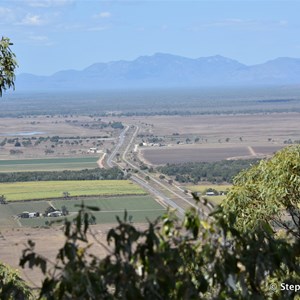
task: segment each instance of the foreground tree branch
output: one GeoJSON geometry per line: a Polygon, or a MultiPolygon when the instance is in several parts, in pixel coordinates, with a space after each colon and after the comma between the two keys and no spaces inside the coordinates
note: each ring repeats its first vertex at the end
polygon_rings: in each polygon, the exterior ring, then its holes
{"type": "Polygon", "coordinates": [[[2,95],[3,91],[4,91],[10,88],[14,88],[15,84],[14,85],[15,79],[15,70],[18,65],[15,59],[15,55],[12,51],[10,47],[10,46],[14,45],[10,42],[10,38],[3,37],[0,41],[0,98],[2,95]]]}

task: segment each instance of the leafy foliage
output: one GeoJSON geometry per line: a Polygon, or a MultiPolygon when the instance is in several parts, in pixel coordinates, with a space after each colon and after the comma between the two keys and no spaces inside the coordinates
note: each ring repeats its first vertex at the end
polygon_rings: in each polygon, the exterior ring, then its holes
{"type": "Polygon", "coordinates": [[[0,41],[0,96],[2,96],[2,92],[9,88],[14,87],[15,74],[14,73],[16,66],[17,68],[17,63],[15,59],[15,54],[11,51],[10,46],[13,45],[10,41],[9,38],[3,37],[0,41]]]}
{"type": "Polygon", "coordinates": [[[0,299],[12,300],[33,299],[33,295],[31,292],[31,290],[24,281],[20,278],[19,274],[8,266],[0,262],[0,299]]]}
{"type": "Polygon", "coordinates": [[[288,241],[284,239],[275,238],[272,231],[259,229],[255,231],[238,231],[235,227],[235,217],[231,213],[224,218],[224,212],[221,208],[211,214],[209,219],[199,218],[199,211],[193,208],[186,211],[184,219],[180,219],[171,211],[155,222],[149,224],[146,230],[137,229],[128,219],[126,212],[123,220],[118,219],[118,225],[107,233],[108,246],[99,243],[107,249],[107,257],[101,258],[89,253],[90,243],[89,239],[93,234],[90,224],[91,215],[87,211],[83,205],[75,221],[65,221],[64,233],[66,237],[65,245],[58,251],[56,264],[52,264],[45,258],[35,253],[32,241],[24,251],[20,263],[23,268],[28,263],[30,267],[37,266],[47,275],[40,291],[40,297],[47,299],[268,299],[292,299],[295,295],[295,291],[270,290],[270,284],[278,284],[288,279],[290,284],[300,280],[299,251],[299,240],[288,241]]]}
{"type": "Polygon", "coordinates": [[[237,217],[237,226],[244,229],[257,228],[262,223],[267,222],[275,228],[284,228],[300,239],[300,212],[299,208],[300,200],[300,145],[294,145],[285,148],[274,155],[271,159],[263,160],[258,164],[249,169],[242,172],[235,178],[234,184],[222,205],[226,211],[235,213],[237,217]]]}

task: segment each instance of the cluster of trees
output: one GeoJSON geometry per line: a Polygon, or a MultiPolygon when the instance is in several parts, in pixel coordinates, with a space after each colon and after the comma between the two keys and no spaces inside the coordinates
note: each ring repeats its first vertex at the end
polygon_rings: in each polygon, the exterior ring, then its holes
{"type": "Polygon", "coordinates": [[[33,136],[29,138],[15,138],[9,139],[5,138],[0,142],[0,146],[4,146],[7,144],[14,144],[15,147],[20,147],[21,145],[25,147],[36,146],[42,143],[45,143],[49,141],[51,142],[53,146],[60,144],[61,146],[63,143],[72,145],[77,144],[82,144],[83,140],[82,138],[78,137],[78,140],[73,138],[74,137],[58,137],[60,136],[45,137],[40,136],[38,138],[33,136]],[[68,140],[70,139],[71,141],[68,140]]]}
{"type": "Polygon", "coordinates": [[[24,151],[17,149],[18,150],[14,149],[10,149],[9,153],[12,155],[16,155],[24,153],[22,152],[24,151]]]}
{"type": "Polygon", "coordinates": [[[300,140],[293,140],[289,138],[289,139],[284,141],[284,144],[300,144],[300,140]]]}
{"type": "Polygon", "coordinates": [[[79,126],[83,127],[87,127],[93,129],[102,129],[110,127],[116,129],[123,129],[124,127],[124,126],[121,122],[117,121],[109,122],[108,123],[100,121],[102,122],[98,123],[83,123],[79,126]]]}
{"type": "Polygon", "coordinates": [[[247,168],[252,165],[257,163],[259,159],[251,159],[247,160],[226,160],[214,162],[193,162],[177,164],[167,164],[166,166],[158,167],[158,171],[169,176],[174,176],[175,180],[182,183],[196,183],[203,181],[208,181],[214,183],[218,183],[225,182],[232,183],[233,178],[242,170],[247,168]]]}
{"type": "Polygon", "coordinates": [[[6,198],[3,194],[1,195],[0,196],[0,204],[7,204],[6,198]]]}
{"type": "Polygon", "coordinates": [[[54,171],[45,171],[23,172],[17,172],[1,173],[0,182],[14,182],[37,181],[41,181],[64,180],[119,180],[126,179],[126,177],[122,171],[116,167],[108,169],[102,169],[98,168],[92,169],[74,170],[54,171]]]}
{"type": "Polygon", "coordinates": [[[115,129],[123,129],[124,127],[124,125],[120,122],[116,121],[118,122],[113,121],[115,122],[109,122],[109,126],[115,129]]]}

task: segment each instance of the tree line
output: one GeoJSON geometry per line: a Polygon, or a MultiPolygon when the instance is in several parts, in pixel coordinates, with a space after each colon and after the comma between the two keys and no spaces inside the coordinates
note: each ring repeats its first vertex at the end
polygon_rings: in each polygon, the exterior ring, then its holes
{"type": "Polygon", "coordinates": [[[225,160],[214,162],[192,162],[176,164],[167,164],[166,166],[158,167],[158,171],[169,176],[174,176],[176,181],[183,183],[192,183],[196,184],[202,181],[208,181],[214,183],[218,183],[225,182],[232,183],[234,177],[240,172],[244,169],[248,168],[252,165],[256,164],[260,159],[248,159],[246,160],[225,160]]]}
{"type": "Polygon", "coordinates": [[[0,182],[15,182],[38,181],[42,181],[65,180],[121,180],[127,178],[121,170],[115,167],[108,169],[102,169],[98,168],[92,169],[74,170],[54,171],[44,171],[22,172],[13,172],[1,173],[0,182]]]}

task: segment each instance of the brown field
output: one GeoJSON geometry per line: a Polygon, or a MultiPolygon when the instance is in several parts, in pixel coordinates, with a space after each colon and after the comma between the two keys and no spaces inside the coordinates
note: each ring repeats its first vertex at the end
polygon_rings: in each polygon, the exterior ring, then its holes
{"type": "Polygon", "coordinates": [[[0,137],[9,137],[16,136],[15,133],[26,132],[42,132],[41,136],[53,136],[57,135],[66,136],[81,136],[98,135],[102,133],[108,133],[114,131],[110,128],[105,128],[101,130],[85,126],[85,124],[89,124],[96,123],[97,119],[86,116],[45,116],[28,116],[21,118],[0,118],[0,137]]]}
{"type": "Polygon", "coordinates": [[[274,153],[283,147],[279,146],[255,146],[253,147],[252,147],[255,152],[259,155],[260,154],[265,155],[269,155],[274,153]]]}
{"type": "MultiPolygon", "coordinates": [[[[43,277],[42,273],[36,268],[32,270],[28,268],[22,269],[19,265],[19,259],[22,254],[22,250],[26,248],[26,244],[29,239],[36,243],[36,252],[42,255],[52,261],[54,261],[60,247],[62,247],[65,241],[65,237],[61,228],[55,226],[52,228],[29,228],[7,229],[0,231],[0,246],[1,250],[0,255],[0,260],[14,268],[19,270],[20,274],[31,286],[35,287],[39,286],[43,277]]],[[[106,235],[109,229],[115,225],[109,224],[102,224],[100,225],[92,225],[91,229],[96,238],[106,245],[106,235]]],[[[89,251],[99,257],[104,257],[107,253],[107,251],[95,241],[91,235],[89,235],[89,241],[92,245],[89,251]]],[[[135,224],[139,228],[146,228],[144,224],[135,224]]]]}
{"type": "Polygon", "coordinates": [[[154,165],[162,165],[168,163],[202,162],[210,162],[233,159],[244,159],[266,157],[284,146],[244,146],[241,144],[219,144],[221,145],[213,144],[207,145],[200,144],[198,145],[184,145],[178,146],[162,147],[143,149],[140,150],[140,159],[146,163],[154,165]]]}
{"type": "Polygon", "coordinates": [[[125,116],[118,120],[137,125],[140,129],[139,134],[140,136],[135,143],[146,142],[155,136],[163,146],[161,147],[147,145],[142,147],[138,147],[139,153],[139,158],[146,163],[155,164],[175,163],[191,161],[213,161],[225,159],[254,158],[260,158],[268,156],[286,146],[285,141],[290,140],[300,140],[299,113],[275,113],[263,114],[213,115],[177,116],[155,116],[126,118],[125,116]]]}
{"type": "MultiPolygon", "coordinates": [[[[187,137],[194,143],[195,138],[200,138],[198,144],[223,148],[227,143],[225,139],[229,139],[231,145],[235,145],[235,148],[243,148],[251,146],[257,154],[273,154],[272,146],[276,150],[283,146],[284,141],[289,139],[294,140],[300,140],[300,129],[298,125],[299,113],[274,113],[272,114],[216,115],[182,116],[159,116],[137,117],[104,117],[100,119],[105,122],[118,121],[139,126],[139,134],[147,136],[156,136],[162,139],[165,145],[174,145],[178,142],[184,143],[187,137]]],[[[91,147],[97,147],[103,152],[98,156],[102,156],[106,149],[111,149],[120,131],[111,128],[97,129],[90,127],[99,123],[98,119],[87,116],[56,116],[52,117],[42,116],[30,116],[22,118],[0,118],[0,142],[6,139],[18,137],[20,141],[27,138],[35,138],[51,136],[60,136],[66,138],[58,143],[48,141],[28,147],[14,147],[14,144],[7,144],[3,147],[0,146],[0,159],[44,158],[49,157],[75,157],[87,155],[87,150],[91,147]],[[83,140],[78,144],[71,139],[65,140],[69,137],[78,137],[83,140]],[[88,138],[95,136],[107,136],[108,138],[103,140],[88,138]],[[11,149],[22,150],[21,154],[10,154],[11,149]],[[19,135],[23,133],[38,132],[33,135],[19,135]],[[46,154],[47,149],[55,152],[46,154]],[[83,126],[86,124],[92,125],[89,127],[83,126]]],[[[237,152],[231,156],[240,156],[237,152]]],[[[137,142],[142,142],[138,138],[137,142]]]]}
{"type": "Polygon", "coordinates": [[[195,135],[206,138],[208,143],[218,143],[219,138],[223,142],[228,137],[232,141],[241,143],[239,139],[241,136],[243,141],[248,143],[267,142],[271,138],[270,144],[275,143],[282,144],[284,140],[291,138],[293,140],[300,139],[299,113],[274,113],[270,114],[254,114],[232,115],[212,115],[178,116],[158,116],[122,118],[118,120],[139,125],[141,129],[139,133],[150,134],[157,136],[167,136],[177,132],[180,135],[188,134],[195,135]]]}
{"type": "Polygon", "coordinates": [[[171,163],[198,162],[210,162],[228,159],[228,158],[245,156],[249,157],[251,155],[247,147],[223,147],[215,148],[187,147],[183,146],[180,148],[171,147],[169,148],[162,148],[142,150],[142,154],[145,160],[150,162],[152,164],[158,165],[162,164],[171,163]]]}

